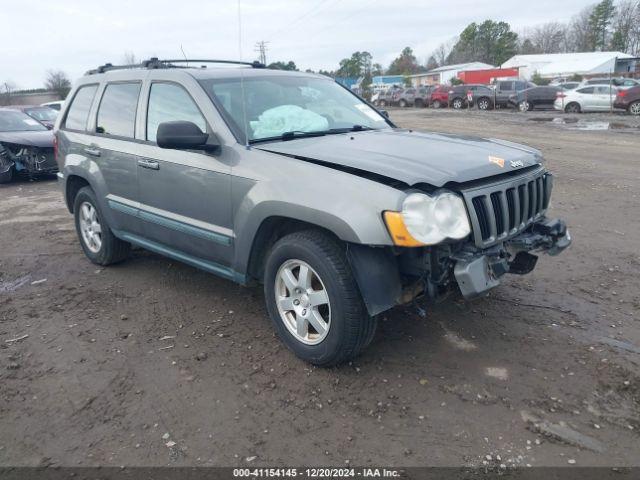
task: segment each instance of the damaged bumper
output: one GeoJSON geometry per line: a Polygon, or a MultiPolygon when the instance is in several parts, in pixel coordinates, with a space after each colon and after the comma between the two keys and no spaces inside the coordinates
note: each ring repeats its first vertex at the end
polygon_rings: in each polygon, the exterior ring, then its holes
{"type": "Polygon", "coordinates": [[[456,254],[452,257],[455,262],[453,269],[455,279],[463,296],[468,299],[484,295],[491,289],[499,285],[501,276],[507,273],[526,274],[532,271],[537,262],[537,257],[529,252],[542,252],[554,256],[566,249],[571,243],[571,237],[565,223],[558,219],[551,220],[543,218],[524,231],[495,248],[479,252],[463,251],[456,254]]]}

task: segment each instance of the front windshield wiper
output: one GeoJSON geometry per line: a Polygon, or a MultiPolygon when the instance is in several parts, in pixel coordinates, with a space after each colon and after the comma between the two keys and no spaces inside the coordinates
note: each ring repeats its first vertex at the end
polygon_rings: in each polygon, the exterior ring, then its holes
{"type": "Polygon", "coordinates": [[[340,128],[336,128],[320,131],[290,131],[282,133],[281,135],[256,139],[250,140],[249,143],[252,144],[279,140],[282,141],[287,141],[302,138],[316,137],[321,136],[351,132],[355,132],[369,130],[375,130],[374,128],[361,125],[354,125],[350,127],[340,128]]]}

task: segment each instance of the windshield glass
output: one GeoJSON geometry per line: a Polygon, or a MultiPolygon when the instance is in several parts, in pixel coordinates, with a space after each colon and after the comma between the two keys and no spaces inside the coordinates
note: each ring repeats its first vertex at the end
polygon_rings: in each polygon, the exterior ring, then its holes
{"type": "Polygon", "coordinates": [[[25,113],[34,118],[40,121],[55,121],[58,112],[50,108],[37,108],[25,109],[25,113]]]}
{"type": "Polygon", "coordinates": [[[209,79],[200,82],[218,107],[236,136],[242,142],[252,142],[268,139],[279,139],[285,133],[309,133],[318,132],[335,133],[353,128],[360,129],[379,129],[390,128],[384,117],[341,86],[331,80],[306,76],[265,75],[245,77],[242,83],[240,78],[209,79]]]}
{"type": "Polygon", "coordinates": [[[34,131],[47,131],[47,128],[36,120],[25,114],[19,111],[0,110],[0,132],[34,131]]]}

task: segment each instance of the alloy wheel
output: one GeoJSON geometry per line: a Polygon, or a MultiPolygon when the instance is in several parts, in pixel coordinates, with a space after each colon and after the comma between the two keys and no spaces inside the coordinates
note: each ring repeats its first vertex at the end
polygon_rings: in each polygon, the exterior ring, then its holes
{"type": "Polygon", "coordinates": [[[634,103],[630,105],[629,110],[630,113],[634,115],[640,115],[640,102],[634,102],[634,103]]]}
{"type": "Polygon", "coordinates": [[[98,253],[102,246],[102,229],[97,214],[96,208],[90,202],[83,202],[80,207],[79,218],[79,225],[83,240],[87,248],[93,253],[98,253]]]}
{"type": "Polygon", "coordinates": [[[280,317],[287,329],[296,340],[308,345],[317,345],[325,339],[329,331],[331,323],[331,310],[329,297],[323,282],[316,271],[308,264],[302,260],[291,259],[282,264],[276,275],[275,282],[275,300],[280,317]]]}

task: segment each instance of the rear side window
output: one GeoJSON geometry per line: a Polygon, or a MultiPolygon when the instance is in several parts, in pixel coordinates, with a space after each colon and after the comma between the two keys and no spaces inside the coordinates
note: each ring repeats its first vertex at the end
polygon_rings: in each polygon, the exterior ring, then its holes
{"type": "Polygon", "coordinates": [[[578,90],[577,91],[578,93],[587,94],[593,94],[594,92],[594,87],[586,87],[578,90]]]}
{"type": "Polygon", "coordinates": [[[76,130],[86,130],[89,112],[98,87],[97,85],[89,85],[80,88],[76,93],[69,109],[65,122],[65,128],[76,130]]]}
{"type": "Polygon", "coordinates": [[[147,140],[155,142],[158,127],[161,123],[171,121],[189,121],[194,123],[205,133],[207,129],[206,122],[202,114],[191,97],[184,88],[174,84],[158,83],[154,83],[151,87],[147,116],[147,140]]]}
{"type": "Polygon", "coordinates": [[[120,83],[107,85],[98,110],[96,133],[133,138],[135,129],[135,122],[138,99],[141,83],[120,83]]]}
{"type": "Polygon", "coordinates": [[[508,81],[504,82],[501,82],[500,85],[500,89],[503,90],[513,90],[514,88],[514,82],[508,81]]]}

